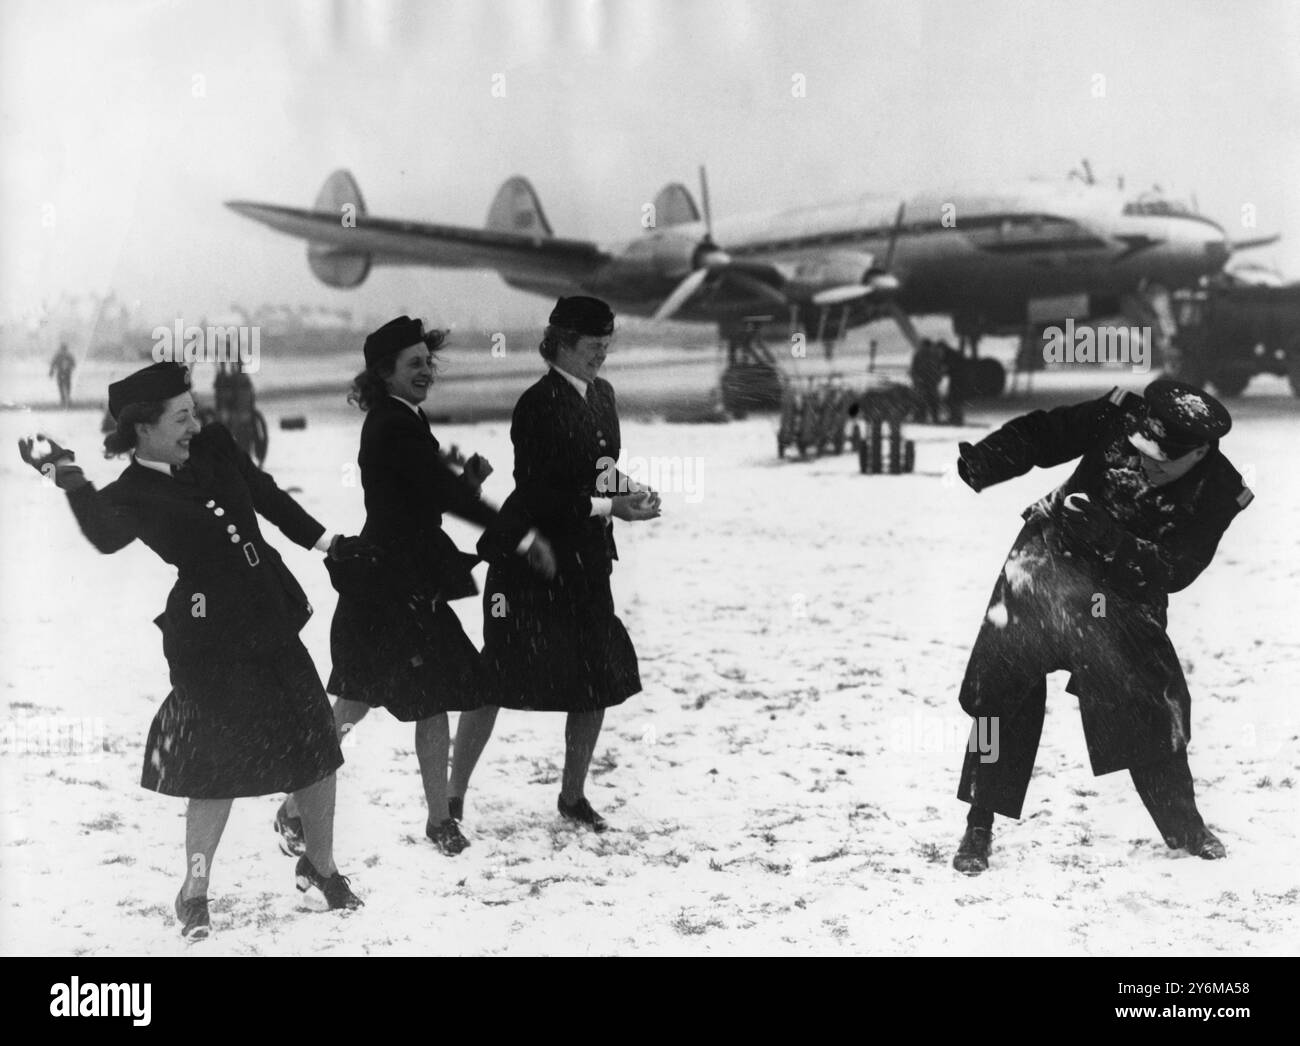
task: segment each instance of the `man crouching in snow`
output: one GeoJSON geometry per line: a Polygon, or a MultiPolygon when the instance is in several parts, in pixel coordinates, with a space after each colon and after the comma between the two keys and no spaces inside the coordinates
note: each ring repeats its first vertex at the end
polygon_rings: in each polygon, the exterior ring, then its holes
{"type": "Polygon", "coordinates": [[[1021,514],[1026,521],[1003,567],[972,651],[960,693],[961,708],[975,718],[997,717],[1001,749],[991,761],[970,750],[962,768],[958,797],[971,804],[966,831],[952,863],[957,870],[973,876],[987,869],[994,813],[1018,819],[1033,768],[1044,717],[1047,673],[1070,670],[1068,690],[1078,698],[1093,775],[1127,769],[1166,844],[1212,860],[1226,856],[1223,845],[1206,826],[1197,809],[1186,750],[1190,734],[1190,694],[1166,628],[1167,594],[1187,588],[1210,562],[1227,525],[1254,497],[1217,445],[1232,425],[1228,412],[1216,399],[1191,386],[1163,379],[1150,384],[1142,397],[1116,389],[1099,400],[1024,415],[1009,422],[976,445],[960,444],[959,476],[974,490],[1081,457],[1066,483],[1021,514]]]}

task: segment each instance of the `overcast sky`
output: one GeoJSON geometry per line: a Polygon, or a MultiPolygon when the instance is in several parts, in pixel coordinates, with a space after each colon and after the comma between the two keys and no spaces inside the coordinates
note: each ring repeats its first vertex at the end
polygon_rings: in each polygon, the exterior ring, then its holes
{"type": "Polygon", "coordinates": [[[0,170],[0,307],[24,312],[60,292],[114,289],[158,316],[194,319],[234,301],[344,304],[381,314],[407,308],[433,319],[499,312],[501,322],[534,322],[546,305],[503,288],[496,276],[377,269],[359,291],[331,291],[310,276],[302,245],[240,218],[220,205],[236,197],[305,207],[336,166],[353,170],[372,213],[480,226],[500,181],[517,172],[531,178],[557,233],[608,242],[637,235],[640,209],[667,180],[694,182],[697,163],[708,163],[715,216],[811,203],[867,192],[917,190],[960,180],[1063,176],[1085,156],[1100,174],[1195,192],[1201,208],[1238,236],[1242,204],[1257,206],[1260,234],[1282,230],[1287,242],[1258,255],[1300,278],[1300,6],[1293,2],[933,2],[929,3],[472,0],[457,3],[9,0],[0,7],[0,170]],[[794,75],[806,76],[806,97],[792,95],[794,75]],[[505,97],[492,96],[494,75],[504,73],[505,97]],[[1105,97],[1093,97],[1097,73],[1105,77],[1105,97]]]}

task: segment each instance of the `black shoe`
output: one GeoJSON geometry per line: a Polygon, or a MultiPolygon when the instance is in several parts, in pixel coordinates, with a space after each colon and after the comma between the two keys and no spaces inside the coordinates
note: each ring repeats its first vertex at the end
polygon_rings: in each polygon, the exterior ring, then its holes
{"type": "Polygon", "coordinates": [[[991,829],[980,827],[968,827],[953,859],[953,868],[969,876],[976,876],[987,870],[989,862],[988,858],[991,845],[991,829]]]}
{"type": "Polygon", "coordinates": [[[1184,847],[1189,853],[1207,860],[1226,859],[1226,850],[1223,843],[1202,823],[1200,826],[1191,830],[1188,835],[1187,841],[1184,847]]]}
{"type": "Polygon", "coordinates": [[[210,934],[210,920],[206,895],[185,900],[182,887],[176,898],[175,907],[177,918],[182,923],[181,936],[188,941],[198,941],[207,939],[210,934]]]}
{"type": "Polygon", "coordinates": [[[280,838],[279,845],[282,852],[287,856],[302,856],[305,852],[305,839],[301,817],[287,816],[287,799],[277,810],[274,822],[274,827],[280,838]]]}
{"type": "Polygon", "coordinates": [[[562,796],[557,799],[557,808],[563,818],[586,825],[596,832],[600,833],[608,830],[608,824],[599,814],[595,812],[586,798],[582,797],[572,804],[566,804],[562,796]]]}
{"type": "Polygon", "coordinates": [[[317,871],[305,854],[298,860],[296,868],[296,885],[298,890],[304,893],[313,886],[320,890],[331,909],[355,909],[363,906],[363,901],[350,890],[350,880],[338,872],[327,878],[317,871]]]}
{"type": "Polygon", "coordinates": [[[463,821],[464,800],[463,797],[448,797],[449,818],[458,823],[463,821]]]}
{"type": "Polygon", "coordinates": [[[468,848],[470,844],[460,831],[457,821],[449,817],[436,826],[430,822],[426,824],[426,835],[443,854],[450,856],[455,856],[468,848]]]}

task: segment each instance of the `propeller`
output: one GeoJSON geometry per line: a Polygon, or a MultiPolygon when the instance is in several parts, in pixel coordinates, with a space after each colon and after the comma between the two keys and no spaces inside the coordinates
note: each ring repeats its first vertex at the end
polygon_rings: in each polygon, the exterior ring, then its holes
{"type": "Polygon", "coordinates": [[[725,280],[755,296],[782,307],[788,304],[786,296],[761,277],[770,275],[771,267],[763,263],[737,262],[717,244],[713,237],[712,215],[706,167],[701,164],[699,173],[705,233],[692,253],[692,271],[678,284],[653,314],[655,321],[672,319],[709,280],[725,280]]]}
{"type": "Polygon", "coordinates": [[[886,247],[883,263],[877,265],[874,261],[860,282],[832,287],[819,291],[812,296],[813,305],[821,307],[845,304],[869,296],[883,297],[896,293],[900,286],[900,281],[891,272],[898,240],[902,230],[905,211],[905,201],[899,204],[886,247]]]}

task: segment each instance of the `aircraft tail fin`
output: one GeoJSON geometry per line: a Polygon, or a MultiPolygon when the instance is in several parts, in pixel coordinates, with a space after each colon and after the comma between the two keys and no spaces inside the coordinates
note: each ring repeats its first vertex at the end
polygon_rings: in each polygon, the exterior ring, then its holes
{"type": "MultiPolygon", "coordinates": [[[[325,284],[338,288],[358,287],[366,278],[372,265],[372,255],[367,252],[353,252],[322,244],[309,244],[307,253],[310,269],[325,284]]],[[[367,213],[359,187],[350,172],[345,169],[337,169],[327,178],[316,198],[314,210],[333,213],[344,228],[355,228],[358,220],[367,213]]]]}
{"type": "Polygon", "coordinates": [[[505,181],[497,192],[487,215],[486,226],[487,230],[533,236],[541,238],[552,238],[554,234],[541,206],[536,193],[528,180],[520,176],[513,176],[505,181]]]}
{"type": "Polygon", "coordinates": [[[667,227],[701,221],[701,214],[688,189],[680,183],[670,183],[663,188],[654,199],[653,204],[656,226],[667,227]]]}

